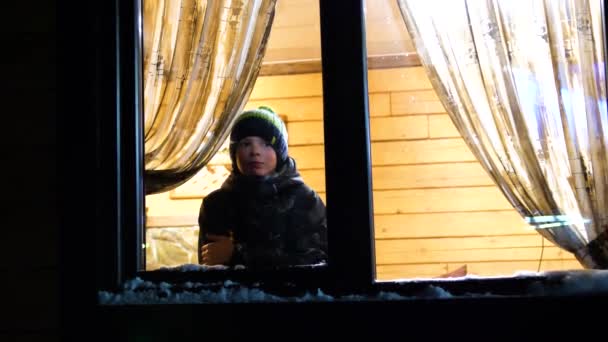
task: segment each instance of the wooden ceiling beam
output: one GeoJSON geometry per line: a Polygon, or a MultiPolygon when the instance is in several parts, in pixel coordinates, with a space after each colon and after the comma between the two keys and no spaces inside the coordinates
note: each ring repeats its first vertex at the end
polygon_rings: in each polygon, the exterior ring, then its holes
{"type": "MultiPolygon", "coordinates": [[[[282,62],[263,63],[260,72],[259,76],[289,75],[311,73],[318,73],[322,71],[321,63],[321,59],[316,59],[312,60],[305,60],[282,62]]],[[[422,66],[417,53],[409,53],[407,54],[391,55],[373,56],[369,56],[367,61],[368,69],[379,69],[422,66]]]]}

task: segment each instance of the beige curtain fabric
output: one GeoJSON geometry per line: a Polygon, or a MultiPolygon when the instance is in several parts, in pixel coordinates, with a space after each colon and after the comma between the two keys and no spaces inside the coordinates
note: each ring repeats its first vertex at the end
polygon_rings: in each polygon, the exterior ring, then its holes
{"type": "Polygon", "coordinates": [[[163,192],[176,187],[185,182],[206,164],[218,150],[227,137],[232,123],[247,101],[260,69],[273,19],[276,0],[144,0],[143,22],[144,74],[145,185],[147,194],[163,192]]]}
{"type": "Polygon", "coordinates": [[[584,266],[590,268],[608,268],[608,184],[607,144],[608,140],[608,120],[606,108],[605,55],[603,24],[603,5],[601,0],[397,0],[405,22],[433,85],[452,120],[470,148],[516,210],[544,236],[567,251],[574,253],[584,266]]]}

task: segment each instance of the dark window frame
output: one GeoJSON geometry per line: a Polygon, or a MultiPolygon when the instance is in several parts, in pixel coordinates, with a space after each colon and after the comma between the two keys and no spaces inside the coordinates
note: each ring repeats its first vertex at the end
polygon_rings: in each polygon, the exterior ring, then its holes
{"type": "Polygon", "coordinates": [[[125,281],[137,277],[154,281],[178,282],[188,280],[206,283],[227,279],[248,283],[255,282],[273,286],[287,281],[302,289],[321,287],[329,293],[346,293],[390,290],[408,294],[428,285],[439,285],[455,294],[474,291],[485,292],[493,290],[505,294],[519,295],[529,282],[546,279],[542,277],[519,279],[475,279],[450,282],[431,281],[417,282],[375,282],[373,218],[367,77],[367,62],[363,0],[342,1],[320,0],[324,117],[325,157],[329,258],[328,266],[321,268],[304,267],[270,272],[236,271],[231,270],[202,272],[140,271],[143,267],[142,246],[144,229],[143,136],[141,108],[142,98],[141,41],[139,16],[142,0],[116,1],[105,7],[108,20],[101,24],[106,29],[100,40],[104,47],[101,69],[108,71],[100,83],[103,113],[97,113],[96,132],[97,140],[96,161],[101,177],[97,185],[101,195],[97,207],[99,222],[96,232],[97,289],[120,289],[125,281]]]}
{"type": "Polygon", "coordinates": [[[240,271],[177,272],[164,270],[141,271],[144,267],[142,252],[144,224],[143,143],[142,113],[141,24],[138,20],[142,0],[118,1],[114,6],[116,20],[113,24],[115,44],[107,44],[106,49],[113,50],[116,57],[113,63],[108,61],[106,67],[115,71],[114,78],[104,84],[104,93],[115,106],[116,116],[105,115],[100,122],[98,160],[103,159],[103,217],[105,223],[98,234],[97,248],[99,264],[98,288],[117,289],[127,280],[137,277],[150,280],[175,282],[185,279],[206,282],[229,279],[245,282],[261,281],[270,284],[293,280],[304,287],[330,286],[342,290],[357,290],[371,286],[374,278],[372,218],[371,176],[366,78],[367,72],[364,33],[363,5],[361,1],[352,1],[339,5],[331,1],[320,1],[322,33],[324,106],[325,118],[325,148],[327,195],[329,261],[327,267],[302,267],[270,272],[240,271]],[[351,189],[362,189],[353,196],[351,189]],[[352,57],[345,61],[342,54],[352,57]],[[334,23],[339,16],[340,26],[334,23]]]}

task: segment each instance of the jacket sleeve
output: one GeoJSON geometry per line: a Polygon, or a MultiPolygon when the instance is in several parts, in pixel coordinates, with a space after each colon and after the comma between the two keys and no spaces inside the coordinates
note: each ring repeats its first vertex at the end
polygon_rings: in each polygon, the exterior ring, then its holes
{"type": "Polygon", "coordinates": [[[202,259],[201,250],[202,246],[208,242],[207,235],[210,234],[230,236],[229,223],[226,217],[227,194],[219,190],[209,194],[209,195],[204,198],[201,204],[198,220],[199,226],[198,247],[197,252],[199,265],[202,263],[202,259]]]}
{"type": "Polygon", "coordinates": [[[282,267],[298,265],[309,265],[327,262],[327,240],[326,213],[325,206],[319,196],[311,188],[305,187],[297,192],[293,209],[289,213],[286,221],[287,229],[285,239],[286,243],[285,248],[252,248],[243,243],[236,243],[232,263],[234,265],[240,264],[255,267],[266,267],[270,265],[282,267]]]}
{"type": "Polygon", "coordinates": [[[320,197],[311,189],[306,186],[306,190],[295,203],[295,209],[290,230],[292,238],[293,253],[290,253],[290,264],[294,265],[315,264],[321,263],[327,261],[327,237],[326,208],[320,197]]]}

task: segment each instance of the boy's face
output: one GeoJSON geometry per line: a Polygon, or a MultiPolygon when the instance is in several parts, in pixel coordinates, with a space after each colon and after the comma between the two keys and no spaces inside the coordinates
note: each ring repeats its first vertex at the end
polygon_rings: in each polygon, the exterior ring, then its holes
{"type": "Polygon", "coordinates": [[[236,152],[236,156],[237,166],[241,173],[245,175],[266,176],[274,172],[277,165],[277,160],[276,153],[272,146],[263,139],[256,136],[248,136],[239,141],[236,152]]]}

